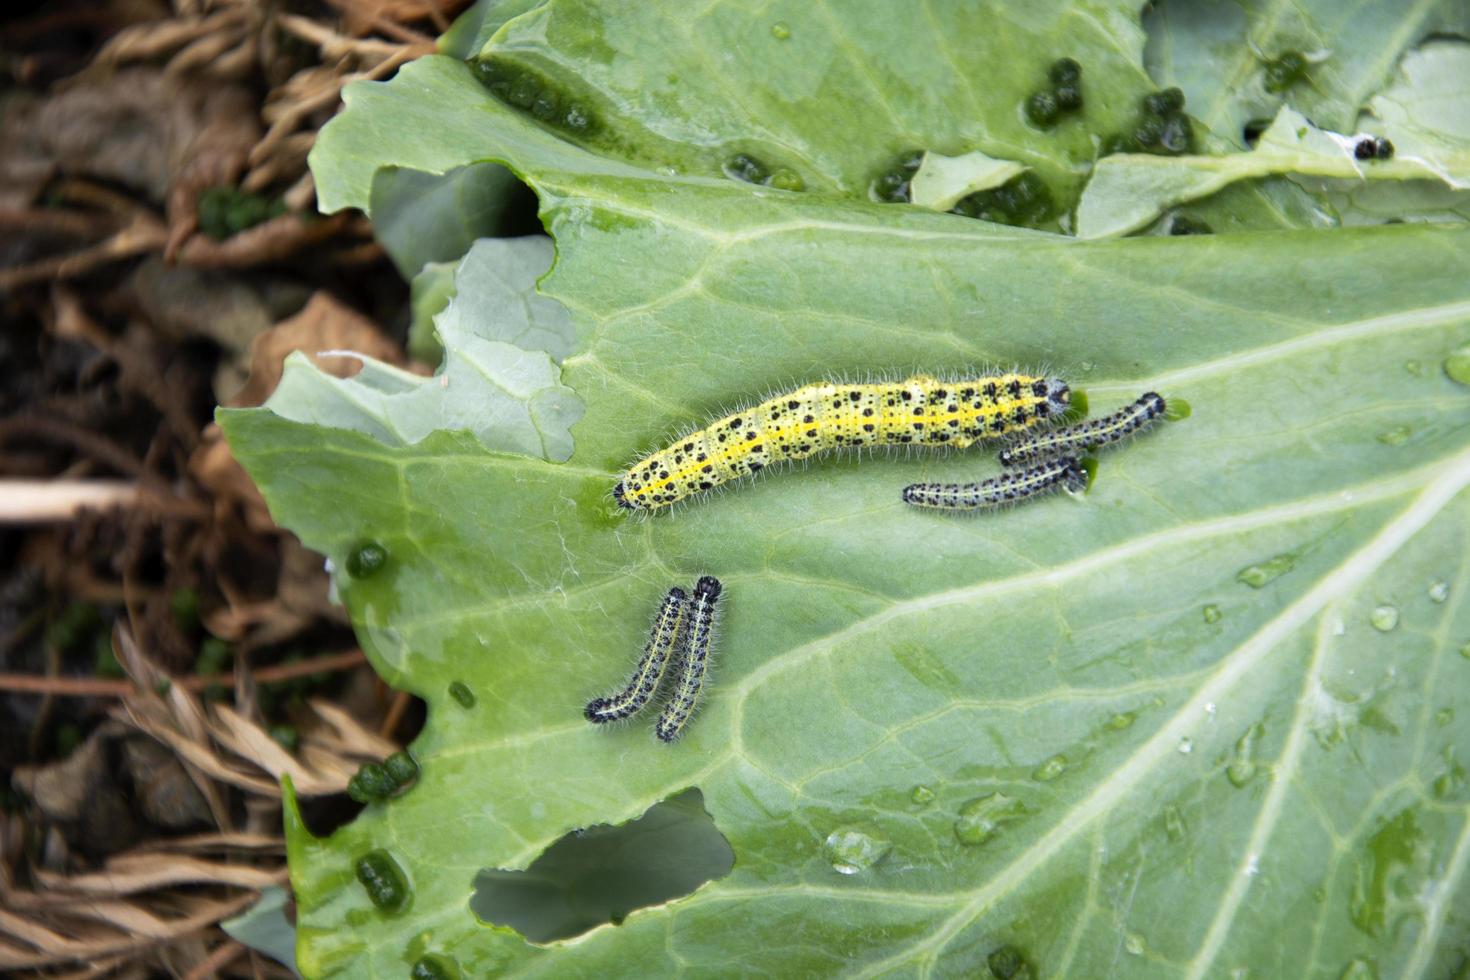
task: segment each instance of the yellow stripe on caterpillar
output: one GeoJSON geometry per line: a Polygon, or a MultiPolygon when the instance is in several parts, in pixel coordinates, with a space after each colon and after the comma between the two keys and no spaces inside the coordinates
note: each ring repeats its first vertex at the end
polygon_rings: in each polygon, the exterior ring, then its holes
{"type": "Polygon", "coordinates": [[[618,505],[629,510],[655,510],[738,479],[748,477],[773,464],[804,459],[832,449],[903,445],[965,448],[977,441],[1001,438],[1062,416],[1070,402],[1070,388],[1061,379],[1009,373],[946,381],[920,375],[895,383],[848,384],[829,382],[810,384],[724,417],[641,459],[624,473],[612,492],[618,505]]]}

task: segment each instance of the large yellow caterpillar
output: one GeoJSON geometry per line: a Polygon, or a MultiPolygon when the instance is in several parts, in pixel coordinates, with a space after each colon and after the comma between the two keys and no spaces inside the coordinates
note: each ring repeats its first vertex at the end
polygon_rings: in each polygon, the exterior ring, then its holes
{"type": "Polygon", "coordinates": [[[612,492],[621,508],[654,511],[695,494],[754,474],[775,463],[803,459],[831,449],[905,445],[964,448],[979,440],[999,438],[1061,416],[1071,400],[1069,386],[1060,379],[1009,373],[946,381],[919,375],[901,382],[861,384],[821,383],[807,385],[722,418],[641,459],[624,473],[612,492]]]}

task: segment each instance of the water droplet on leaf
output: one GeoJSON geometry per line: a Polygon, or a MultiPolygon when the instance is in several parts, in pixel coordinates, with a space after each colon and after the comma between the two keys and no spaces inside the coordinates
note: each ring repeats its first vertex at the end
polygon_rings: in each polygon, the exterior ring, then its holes
{"type": "Polygon", "coordinates": [[[389,556],[387,549],[379,542],[370,541],[360,543],[350,552],[346,560],[346,569],[353,578],[366,579],[380,572],[387,563],[389,556]]]}
{"type": "Polygon", "coordinates": [[[778,189],[796,192],[803,191],[805,187],[804,180],[796,171],[782,167],[775,170],[771,175],[768,182],[769,186],[778,189]]]}
{"type": "Polygon", "coordinates": [[[827,838],[824,845],[827,856],[834,870],[846,876],[867,870],[887,855],[892,846],[889,842],[852,829],[840,829],[832,832],[827,838]]]}
{"type": "Polygon", "coordinates": [[[410,974],[411,980],[458,980],[460,973],[457,966],[453,961],[443,957],[431,954],[420,958],[415,963],[410,974]]]}
{"type": "Polygon", "coordinates": [[[1263,733],[1261,726],[1255,725],[1246,731],[1236,743],[1233,756],[1227,767],[1227,777],[1234,786],[1241,787],[1250,781],[1256,773],[1257,765],[1254,759],[1255,740],[1263,733]]]}
{"type": "Polygon", "coordinates": [[[1407,901],[1416,889],[1409,879],[1421,856],[1423,833],[1418,827],[1415,809],[1406,808],[1387,821],[1367,840],[1355,866],[1353,887],[1349,899],[1350,918],[1357,927],[1370,936],[1379,937],[1388,921],[1390,906],[1407,901]]]}
{"type": "Polygon", "coordinates": [[[1382,604],[1373,609],[1369,616],[1369,622],[1373,627],[1381,632],[1388,632],[1396,629],[1399,624],[1400,618],[1399,610],[1394,605],[1382,604]]]}
{"type": "Polygon", "coordinates": [[[1431,600],[1436,603],[1442,603],[1446,601],[1450,593],[1450,587],[1448,582],[1440,581],[1431,585],[1428,591],[1428,595],[1431,600]]]}
{"type": "Polygon", "coordinates": [[[1460,384],[1470,386],[1470,344],[1465,344],[1453,351],[1443,362],[1443,368],[1447,376],[1452,380],[1460,384]]]}
{"type": "Polygon", "coordinates": [[[1294,567],[1297,556],[1289,552],[1274,556],[1263,563],[1250,565],[1238,573],[1237,580],[1252,588],[1260,589],[1289,571],[1294,567]]]}
{"type": "Polygon", "coordinates": [[[1407,441],[1412,436],[1412,430],[1407,426],[1401,425],[1380,433],[1376,437],[1377,441],[1386,445],[1399,445],[1407,441]]]}
{"type": "Polygon", "coordinates": [[[771,35],[778,40],[787,40],[790,36],[790,30],[788,25],[783,22],[778,22],[771,27],[771,35]]]}
{"type": "Polygon", "coordinates": [[[928,787],[923,785],[919,785],[914,788],[911,794],[911,800],[914,804],[924,806],[934,802],[936,795],[933,790],[928,787]]]}
{"type": "Polygon", "coordinates": [[[1064,755],[1058,754],[1047,759],[1032,772],[1032,778],[1041,782],[1046,782],[1056,779],[1064,773],[1068,764],[1064,755]]]}
{"type": "Polygon", "coordinates": [[[1030,964],[1019,949],[1012,945],[1004,945],[991,952],[987,958],[987,963],[991,976],[997,980],[1033,980],[1035,974],[1030,964]]]}
{"type": "Polygon", "coordinates": [[[982,845],[994,837],[1005,823],[1017,820],[1024,816],[1025,810],[1019,801],[999,793],[995,793],[970,800],[960,808],[954,827],[956,838],[962,843],[968,845],[982,845]]]}
{"type": "Polygon", "coordinates": [[[1163,818],[1166,834],[1170,841],[1178,842],[1186,836],[1186,826],[1181,812],[1177,806],[1171,804],[1166,806],[1163,812],[1163,818]]]}
{"type": "Polygon", "coordinates": [[[1202,611],[1204,620],[1207,624],[1211,624],[1219,622],[1222,618],[1223,614],[1219,606],[1214,604],[1208,604],[1204,606],[1202,611]]]}

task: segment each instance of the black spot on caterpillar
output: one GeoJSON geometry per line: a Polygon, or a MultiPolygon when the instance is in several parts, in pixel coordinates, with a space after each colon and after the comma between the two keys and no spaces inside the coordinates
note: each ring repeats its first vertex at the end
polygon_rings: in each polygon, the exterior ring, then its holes
{"type": "Polygon", "coordinates": [[[902,445],[965,448],[979,440],[998,439],[1062,416],[1070,403],[1070,388],[1061,379],[1009,373],[946,381],[920,375],[900,382],[857,384],[826,382],[807,385],[726,416],[641,459],[624,473],[612,491],[618,505],[629,510],[654,510],[737,479],[750,476],[775,463],[800,460],[831,449],[902,445]]]}
{"type": "Polygon", "coordinates": [[[1003,466],[1015,466],[1047,457],[1087,451],[1115,442],[1150,426],[1165,413],[1167,405],[1164,399],[1156,393],[1148,392],[1133,403],[1105,417],[1031,436],[1001,452],[998,457],[1003,466]]]}
{"type": "Polygon", "coordinates": [[[710,576],[703,576],[696,583],[690,604],[685,639],[680,645],[680,657],[675,672],[675,687],[655,726],[655,734],[662,742],[671,743],[679,738],[697,708],[706,678],[716,605],[722,591],[722,583],[710,576]]]}
{"type": "Polygon", "coordinates": [[[960,484],[913,484],[903,489],[902,498],[905,503],[922,508],[966,511],[991,508],[1024,500],[1062,487],[1074,492],[1087,488],[1087,474],[1075,457],[1064,457],[1045,461],[1031,468],[1013,471],[978,483],[960,484]]]}

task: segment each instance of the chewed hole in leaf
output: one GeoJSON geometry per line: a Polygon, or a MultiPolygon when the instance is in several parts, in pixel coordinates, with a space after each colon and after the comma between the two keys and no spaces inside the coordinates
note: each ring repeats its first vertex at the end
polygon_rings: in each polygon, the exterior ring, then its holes
{"type": "Polygon", "coordinates": [[[726,875],[734,865],[734,850],[704,808],[703,794],[691,788],[650,807],[642,816],[621,825],[598,825],[574,831],[555,842],[523,871],[487,869],[477,874],[471,908],[482,922],[514,928],[532,942],[545,943],[574,937],[606,923],[619,924],[636,909],[663,904],[694,892],[703,884],[726,875]]]}

